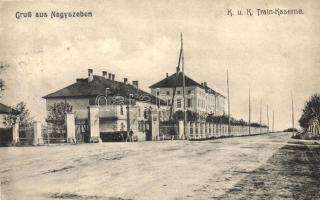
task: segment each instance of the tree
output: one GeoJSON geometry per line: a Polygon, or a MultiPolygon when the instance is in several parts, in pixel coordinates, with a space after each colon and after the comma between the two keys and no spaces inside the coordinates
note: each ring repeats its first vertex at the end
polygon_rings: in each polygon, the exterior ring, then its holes
{"type": "MultiPolygon", "coordinates": [[[[1,77],[0,80],[0,100],[2,96],[2,92],[4,89],[5,83],[3,79],[1,77]]],[[[7,64],[3,64],[1,61],[0,63],[0,74],[7,68],[10,66],[7,64]]]]}
{"type": "Polygon", "coordinates": [[[305,104],[302,114],[299,120],[299,122],[300,126],[306,130],[308,128],[308,124],[310,120],[318,120],[319,123],[320,121],[320,95],[318,94],[314,94],[305,104]]]}
{"type": "Polygon", "coordinates": [[[33,120],[30,116],[30,112],[26,107],[26,103],[24,102],[20,102],[14,107],[9,115],[5,116],[4,123],[7,126],[11,126],[19,122],[19,126],[27,126],[31,124],[32,124],[33,120]]]}
{"type": "Polygon", "coordinates": [[[61,102],[57,103],[54,103],[54,105],[49,107],[49,114],[47,118],[46,117],[46,121],[55,125],[64,125],[65,123],[66,114],[72,112],[72,106],[69,104],[65,102],[61,102]]]}

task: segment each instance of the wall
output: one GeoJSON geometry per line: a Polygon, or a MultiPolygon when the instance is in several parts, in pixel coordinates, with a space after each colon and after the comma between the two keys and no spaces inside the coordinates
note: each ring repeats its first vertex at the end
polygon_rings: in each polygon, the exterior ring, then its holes
{"type": "Polygon", "coordinates": [[[187,131],[189,140],[199,140],[216,138],[225,137],[229,137],[244,136],[261,134],[265,134],[269,131],[268,130],[267,128],[261,128],[251,127],[250,135],[249,133],[249,127],[247,126],[231,126],[230,129],[230,134],[228,131],[228,125],[224,124],[205,123],[205,122],[201,123],[197,122],[198,123],[188,123],[187,127],[188,129],[187,131]]]}

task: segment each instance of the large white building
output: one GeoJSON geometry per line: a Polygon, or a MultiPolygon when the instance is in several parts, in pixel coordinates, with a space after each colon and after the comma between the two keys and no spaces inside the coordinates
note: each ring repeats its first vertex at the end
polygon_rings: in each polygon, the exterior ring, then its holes
{"type": "MultiPolygon", "coordinates": [[[[203,119],[209,114],[217,115],[221,115],[225,114],[225,102],[226,98],[221,94],[212,89],[208,86],[206,82],[200,83],[197,82],[185,75],[185,89],[186,105],[186,109],[199,114],[199,116],[203,119]]],[[[172,74],[170,77],[167,73],[165,78],[154,84],[150,86],[151,90],[151,94],[160,98],[165,101],[168,105],[172,105],[173,92],[175,91],[174,99],[173,104],[173,111],[175,112],[181,110],[183,110],[184,106],[183,95],[183,76],[182,72],[172,74]]]]}
{"type": "MultiPolygon", "coordinates": [[[[93,70],[89,69],[87,78],[77,79],[75,83],[43,97],[46,101],[47,111],[49,115],[51,107],[55,104],[63,102],[67,103],[72,106],[72,111],[74,114],[78,124],[84,124],[88,118],[88,107],[93,106],[99,108],[99,127],[100,133],[118,132],[125,131],[129,128],[133,131],[138,140],[145,140],[148,136],[146,132],[146,125],[148,122],[147,112],[158,109],[158,105],[165,106],[165,102],[157,98],[151,94],[139,89],[138,81],[133,81],[131,85],[125,77],[122,81],[116,81],[114,74],[103,71],[101,76],[97,75],[93,75],[93,70]],[[128,103],[130,111],[128,115],[127,108],[128,103]],[[128,121],[130,125],[128,128],[128,121]]],[[[76,129],[77,135],[80,131],[81,127],[77,125],[76,129]]]]}

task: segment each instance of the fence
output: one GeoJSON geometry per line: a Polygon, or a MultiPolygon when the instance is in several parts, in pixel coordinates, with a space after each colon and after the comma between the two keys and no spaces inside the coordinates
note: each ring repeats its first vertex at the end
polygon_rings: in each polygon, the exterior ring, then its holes
{"type": "Polygon", "coordinates": [[[159,139],[162,140],[168,140],[179,139],[179,129],[178,125],[174,124],[168,124],[166,125],[159,125],[159,139]]]}
{"type": "Polygon", "coordinates": [[[19,129],[19,144],[22,145],[32,145],[34,141],[34,127],[31,123],[31,125],[24,126],[20,126],[19,129]]]}
{"type": "Polygon", "coordinates": [[[44,126],[43,125],[41,129],[43,142],[44,144],[61,143],[67,143],[67,130],[65,125],[59,125],[59,126],[48,123],[48,124],[44,126]]]}
{"type": "Polygon", "coordinates": [[[231,137],[242,136],[251,135],[264,134],[268,132],[268,129],[264,127],[250,127],[250,131],[248,126],[236,126],[234,125],[230,126],[230,134],[228,130],[228,125],[224,124],[219,124],[203,122],[189,122],[186,128],[187,128],[186,132],[187,132],[189,136],[189,140],[202,140],[216,138],[227,137],[231,137]]]}

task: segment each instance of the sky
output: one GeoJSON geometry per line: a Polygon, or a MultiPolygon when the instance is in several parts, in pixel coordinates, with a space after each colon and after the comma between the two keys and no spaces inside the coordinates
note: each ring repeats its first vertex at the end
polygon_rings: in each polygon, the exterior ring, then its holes
{"type": "Polygon", "coordinates": [[[92,67],[94,74],[101,75],[102,70],[116,74],[116,80],[122,80],[126,76],[130,81],[138,80],[141,88],[150,93],[149,86],[165,77],[166,73],[173,74],[177,65],[180,45],[180,33],[183,32],[185,68],[186,75],[199,82],[207,81],[209,86],[227,96],[226,72],[228,68],[230,84],[230,110],[233,117],[248,120],[248,91],[251,87],[252,121],[259,122],[259,108],[261,98],[263,107],[262,117],[263,123],[267,123],[266,107],[268,103],[271,127],[272,111],[275,119],[275,130],[291,127],[291,92],[294,98],[295,122],[296,126],[305,102],[312,95],[320,92],[319,84],[320,80],[320,37],[320,2],[316,0],[283,0],[255,1],[251,0],[233,1],[204,0],[200,1],[189,0],[185,1],[175,0],[150,1],[144,0],[120,0],[118,1],[42,1],[38,2],[28,1],[21,2],[0,1],[0,62],[10,65],[0,76],[5,80],[6,86],[0,102],[12,106],[21,101],[25,101],[35,120],[44,121],[46,113],[44,96],[75,82],[76,78],[86,78],[88,69],[92,67]],[[16,19],[16,12],[29,12],[34,12],[69,11],[91,11],[94,17],[86,18],[29,18],[16,19]],[[276,9],[303,9],[304,15],[279,15],[257,16],[256,9],[276,9]],[[227,16],[227,9],[238,10],[252,9],[254,16],[227,16]]]}

